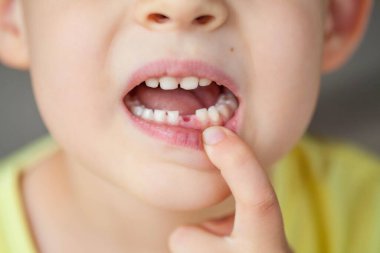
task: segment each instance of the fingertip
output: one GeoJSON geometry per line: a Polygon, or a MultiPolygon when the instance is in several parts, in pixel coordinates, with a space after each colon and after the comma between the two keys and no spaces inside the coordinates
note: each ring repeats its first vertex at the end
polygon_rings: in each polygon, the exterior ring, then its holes
{"type": "Polygon", "coordinates": [[[221,142],[225,139],[226,135],[226,134],[223,128],[219,126],[213,126],[204,130],[202,134],[203,143],[206,145],[215,145],[221,142]]]}

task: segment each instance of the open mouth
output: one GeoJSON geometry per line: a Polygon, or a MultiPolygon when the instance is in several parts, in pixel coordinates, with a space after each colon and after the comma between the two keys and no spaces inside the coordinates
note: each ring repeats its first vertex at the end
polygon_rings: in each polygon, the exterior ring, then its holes
{"type": "Polygon", "coordinates": [[[140,80],[138,84],[123,97],[123,102],[128,114],[135,125],[150,136],[157,137],[172,144],[190,147],[197,149],[201,149],[201,134],[202,130],[210,126],[218,125],[227,127],[233,130],[236,124],[236,115],[239,108],[239,101],[236,95],[222,83],[213,80],[202,76],[171,76],[167,74],[157,77],[150,77],[144,81],[140,80]]]}
{"type": "Polygon", "coordinates": [[[126,106],[135,116],[147,121],[158,124],[164,124],[188,128],[201,130],[213,125],[222,125],[228,122],[232,117],[238,107],[238,102],[236,98],[229,89],[210,80],[206,79],[200,79],[196,77],[187,77],[183,78],[178,82],[179,78],[167,77],[163,77],[159,79],[155,78],[147,80],[136,87],[128,93],[124,100],[126,106]]]}

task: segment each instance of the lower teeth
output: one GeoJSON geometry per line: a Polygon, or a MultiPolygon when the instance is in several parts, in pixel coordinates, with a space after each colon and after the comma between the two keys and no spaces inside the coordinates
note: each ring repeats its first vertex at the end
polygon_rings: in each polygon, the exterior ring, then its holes
{"type": "Polygon", "coordinates": [[[125,100],[127,106],[130,111],[136,116],[145,120],[150,121],[161,124],[180,125],[186,125],[191,118],[196,119],[197,123],[201,128],[205,128],[212,125],[221,125],[226,123],[231,118],[238,107],[238,102],[234,96],[231,92],[227,92],[220,95],[215,105],[208,108],[204,108],[196,110],[194,115],[179,115],[179,111],[170,111],[147,108],[136,98],[133,98],[128,95],[125,100]]]}

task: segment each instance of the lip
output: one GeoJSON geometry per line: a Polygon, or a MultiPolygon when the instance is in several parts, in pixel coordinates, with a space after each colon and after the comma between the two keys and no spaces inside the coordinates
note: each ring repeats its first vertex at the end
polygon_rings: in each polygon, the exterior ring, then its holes
{"type": "Polygon", "coordinates": [[[133,72],[126,83],[126,87],[122,96],[122,102],[127,114],[135,125],[144,132],[149,135],[167,142],[167,143],[175,145],[183,146],[198,150],[202,149],[201,134],[201,130],[190,129],[177,126],[172,126],[148,122],[132,114],[124,103],[124,97],[134,88],[143,82],[150,78],[154,78],[166,76],[181,78],[189,76],[196,76],[202,78],[206,78],[226,87],[236,96],[239,102],[239,107],[235,112],[234,116],[230,120],[223,125],[236,133],[240,125],[238,120],[241,113],[241,105],[242,101],[240,95],[239,88],[230,76],[229,76],[221,69],[199,60],[181,60],[163,59],[145,64],[133,72]]]}

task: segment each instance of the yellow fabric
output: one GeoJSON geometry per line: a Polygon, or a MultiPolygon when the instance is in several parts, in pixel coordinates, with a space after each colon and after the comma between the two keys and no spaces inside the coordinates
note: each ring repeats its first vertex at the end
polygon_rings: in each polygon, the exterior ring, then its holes
{"type": "Polygon", "coordinates": [[[276,165],[272,179],[280,204],[284,218],[286,234],[289,241],[296,253],[380,253],[380,160],[372,154],[347,143],[343,143],[336,140],[305,136],[293,151],[276,165]]]}
{"type": "Polygon", "coordinates": [[[30,166],[37,162],[44,157],[55,151],[58,147],[49,136],[45,136],[26,146],[12,155],[0,161],[0,253],[36,253],[38,252],[34,244],[28,225],[28,221],[24,212],[22,196],[20,190],[20,182],[22,171],[25,167],[30,166]]]}
{"type": "MultiPolygon", "coordinates": [[[[374,155],[346,143],[314,137],[306,134],[294,149],[274,166],[271,178],[280,203],[284,220],[286,233],[289,241],[296,253],[380,253],[380,161],[374,155]]],[[[20,192],[19,181],[23,168],[28,167],[55,151],[58,147],[48,135],[24,148],[0,163],[0,253],[37,253],[30,231],[24,211],[20,192]]]]}

